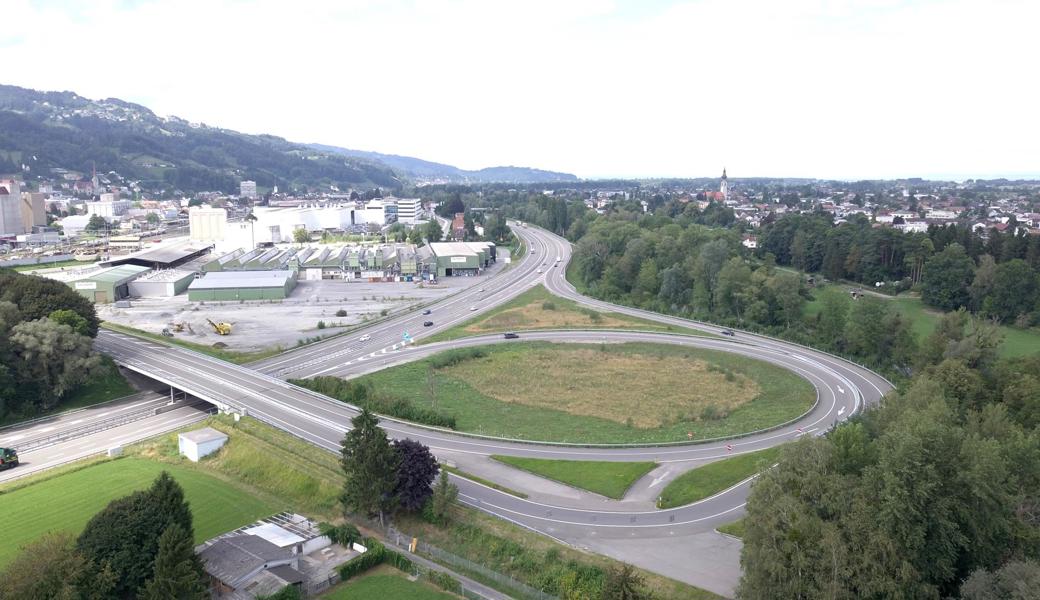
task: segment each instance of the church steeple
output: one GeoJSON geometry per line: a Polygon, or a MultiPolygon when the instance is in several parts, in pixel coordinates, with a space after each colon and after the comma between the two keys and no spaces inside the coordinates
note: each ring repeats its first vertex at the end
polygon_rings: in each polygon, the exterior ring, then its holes
{"type": "Polygon", "coordinates": [[[721,178],[720,191],[723,197],[724,201],[729,199],[728,179],[725,167],[721,178]]]}

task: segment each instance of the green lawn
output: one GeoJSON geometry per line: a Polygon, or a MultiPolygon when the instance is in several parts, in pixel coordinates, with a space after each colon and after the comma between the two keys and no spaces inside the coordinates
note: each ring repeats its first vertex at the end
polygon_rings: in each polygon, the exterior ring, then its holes
{"type": "Polygon", "coordinates": [[[34,540],[47,531],[63,530],[78,533],[92,516],[105,507],[110,501],[149,486],[162,470],[168,471],[183,488],[194,515],[195,541],[199,542],[277,512],[280,508],[256,498],[236,487],[193,468],[134,458],[125,458],[103,462],[37,482],[0,495],[0,504],[3,508],[3,542],[0,546],[0,567],[7,564],[22,546],[34,540]]]}
{"type": "Polygon", "coordinates": [[[439,590],[430,585],[424,583],[409,581],[404,574],[388,568],[336,586],[330,591],[320,596],[324,600],[455,600],[458,596],[439,590]]]}
{"type": "Polygon", "coordinates": [[[718,531],[738,538],[742,538],[745,536],[746,528],[746,521],[744,517],[738,520],[718,527],[718,531]]]}
{"type": "Polygon", "coordinates": [[[708,334],[689,329],[665,325],[657,322],[612,312],[601,312],[584,307],[573,301],[554,296],[542,284],[529,289],[505,304],[428,338],[423,338],[419,343],[430,343],[495,332],[549,329],[634,329],[650,331],[662,331],[704,336],[708,334]]]}
{"type": "Polygon", "coordinates": [[[28,272],[45,269],[49,269],[63,267],[67,268],[72,267],[84,267],[92,265],[92,261],[80,261],[74,259],[70,260],[47,263],[37,263],[17,266],[12,268],[15,272],[28,272]]]}
{"type": "MultiPolygon", "coordinates": [[[[912,322],[912,330],[920,343],[934,331],[942,315],[941,311],[926,307],[918,297],[902,295],[895,297],[881,297],[896,306],[900,312],[912,322]]],[[[1040,350],[1040,329],[1024,329],[1000,325],[999,330],[1004,337],[1004,341],[1000,348],[1000,357],[1011,358],[1033,355],[1040,350]]],[[[814,290],[814,299],[806,304],[804,314],[809,318],[819,312],[821,306],[820,295],[827,293],[846,293],[847,286],[831,286],[814,290]]]]}
{"type": "Polygon", "coordinates": [[[717,461],[684,473],[666,486],[658,503],[658,507],[664,509],[685,505],[711,496],[724,490],[757,473],[775,463],[780,453],[780,446],[759,451],[748,453],[717,461]]]}
{"type": "Polygon", "coordinates": [[[428,370],[441,354],[367,375],[359,380],[370,382],[377,392],[407,399],[418,405],[456,418],[457,430],[494,436],[544,441],[583,443],[649,443],[683,441],[699,440],[740,434],[772,426],[799,416],[810,407],[815,397],[811,384],[781,367],[724,352],[661,344],[551,344],[543,342],[514,342],[485,347],[488,356],[432,371],[432,386],[428,384],[428,370]],[[703,377],[718,387],[709,388],[692,383],[694,377],[703,377]],[[726,409],[716,405],[732,395],[733,403],[726,409]],[[537,378],[517,366],[536,368],[537,378]],[[595,385],[578,384],[578,380],[594,380],[595,385]],[[572,365],[583,365],[577,378],[572,365]],[[693,368],[706,365],[711,374],[693,368]],[[707,410],[708,405],[720,409],[715,414],[707,410]],[[589,360],[579,363],[579,351],[589,360]],[[757,388],[757,395],[747,393],[757,388]]]}
{"type": "Polygon", "coordinates": [[[583,489],[614,499],[621,499],[632,484],[658,465],[653,462],[620,462],[552,460],[492,455],[492,459],[552,480],[583,489]]]}

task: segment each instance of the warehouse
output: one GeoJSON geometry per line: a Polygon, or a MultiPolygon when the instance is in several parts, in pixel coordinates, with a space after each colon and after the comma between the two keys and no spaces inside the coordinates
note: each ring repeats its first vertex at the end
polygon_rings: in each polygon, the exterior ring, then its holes
{"type": "Polygon", "coordinates": [[[194,246],[183,243],[171,243],[150,248],[140,252],[124,256],[116,257],[102,264],[102,266],[138,265],[156,269],[171,269],[189,262],[206,254],[211,250],[212,246],[194,246]]]}
{"type": "Polygon", "coordinates": [[[114,268],[98,271],[86,276],[66,283],[81,295],[96,303],[107,303],[126,299],[130,294],[128,284],[150,270],[150,268],[136,265],[123,265],[114,268]]]}
{"type": "Polygon", "coordinates": [[[195,272],[181,269],[170,269],[148,273],[129,283],[129,295],[133,297],[173,297],[186,290],[195,277],[195,272]]]}
{"type": "Polygon", "coordinates": [[[230,271],[209,273],[203,277],[192,281],[188,288],[189,300],[194,302],[203,301],[237,301],[278,300],[288,298],[297,283],[296,273],[292,271],[280,270],[278,271],[230,271]]]}
{"type": "Polygon", "coordinates": [[[433,254],[428,259],[428,271],[435,272],[438,277],[451,276],[468,276],[477,275],[495,261],[495,245],[488,242],[448,242],[428,244],[433,254]]]}

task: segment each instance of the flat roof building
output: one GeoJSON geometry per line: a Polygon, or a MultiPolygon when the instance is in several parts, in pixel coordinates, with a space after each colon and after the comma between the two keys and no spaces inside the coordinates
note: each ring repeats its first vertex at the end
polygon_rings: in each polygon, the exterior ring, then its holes
{"type": "Polygon", "coordinates": [[[151,270],[147,267],[132,265],[123,265],[91,273],[83,277],[65,282],[80,294],[95,303],[108,303],[122,300],[130,296],[129,283],[151,270]]]}
{"type": "Polygon", "coordinates": [[[476,275],[495,261],[495,245],[489,242],[440,242],[428,244],[432,255],[427,259],[429,272],[435,272],[438,277],[449,276],[463,276],[476,275]]]}
{"type": "Polygon", "coordinates": [[[129,283],[129,295],[135,297],[172,297],[184,292],[195,278],[195,271],[176,269],[169,269],[150,272],[129,283]]]}
{"type": "Polygon", "coordinates": [[[188,287],[189,300],[194,302],[203,301],[219,301],[278,300],[288,298],[297,283],[296,273],[288,270],[277,270],[275,271],[225,271],[211,272],[199,279],[192,281],[188,287]]]}

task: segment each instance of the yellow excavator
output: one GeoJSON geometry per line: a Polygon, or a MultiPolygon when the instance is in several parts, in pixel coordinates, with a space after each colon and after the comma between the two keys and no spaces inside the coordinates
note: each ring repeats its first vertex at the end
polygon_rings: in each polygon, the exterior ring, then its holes
{"type": "Polygon", "coordinates": [[[216,333],[223,336],[231,334],[232,329],[231,324],[224,322],[220,322],[216,323],[211,320],[207,318],[206,320],[209,325],[213,328],[216,333]]]}

